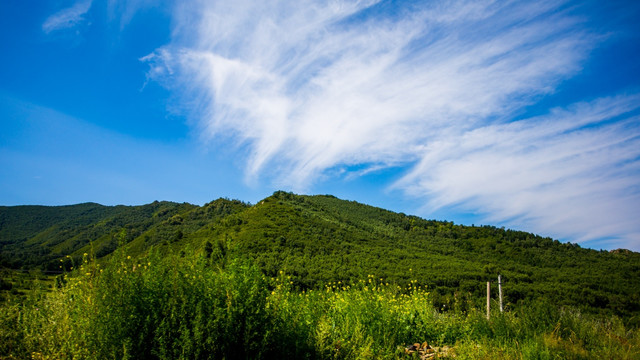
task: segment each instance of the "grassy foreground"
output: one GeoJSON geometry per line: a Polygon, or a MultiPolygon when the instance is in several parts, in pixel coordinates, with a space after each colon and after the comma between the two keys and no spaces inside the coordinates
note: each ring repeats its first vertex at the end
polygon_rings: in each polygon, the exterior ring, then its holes
{"type": "Polygon", "coordinates": [[[403,289],[372,276],[355,283],[331,283],[320,289],[308,291],[292,290],[291,281],[284,273],[276,278],[267,278],[250,262],[237,259],[213,261],[203,256],[197,260],[153,254],[143,259],[134,259],[118,251],[106,265],[86,260],[66,275],[53,291],[34,292],[27,300],[16,303],[6,302],[0,310],[0,358],[33,359],[378,359],[412,358],[403,352],[406,344],[426,341],[434,346],[450,346],[454,349],[446,354],[461,359],[640,359],[640,337],[637,329],[626,329],[619,318],[601,318],[583,315],[576,311],[538,303],[486,318],[483,309],[472,309],[464,313],[441,312],[433,307],[428,291],[412,283],[403,289]]]}

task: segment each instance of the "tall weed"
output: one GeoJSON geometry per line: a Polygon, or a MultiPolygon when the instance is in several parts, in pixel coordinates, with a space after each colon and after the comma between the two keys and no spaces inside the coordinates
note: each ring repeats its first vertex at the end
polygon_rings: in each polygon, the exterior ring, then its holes
{"type": "Polygon", "coordinates": [[[636,330],[626,328],[620,319],[586,316],[577,311],[542,303],[535,303],[503,313],[493,313],[488,321],[482,309],[468,309],[464,312],[442,312],[435,309],[429,291],[412,282],[404,288],[372,276],[354,283],[333,282],[320,289],[299,291],[293,289],[293,279],[282,273],[276,279],[268,279],[249,261],[231,258],[217,264],[205,256],[196,259],[161,255],[155,251],[143,258],[132,258],[118,250],[104,266],[87,259],[60,280],[60,286],[50,292],[35,292],[21,304],[9,303],[0,308],[0,358],[65,359],[397,359],[406,357],[403,350],[406,344],[425,341],[434,346],[452,345],[459,359],[584,359],[589,358],[640,359],[640,339],[636,330]]]}

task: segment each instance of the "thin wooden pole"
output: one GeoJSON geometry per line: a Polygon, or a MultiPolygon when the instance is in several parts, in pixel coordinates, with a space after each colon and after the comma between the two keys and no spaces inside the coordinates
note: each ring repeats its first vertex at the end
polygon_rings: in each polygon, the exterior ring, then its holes
{"type": "Polygon", "coordinates": [[[487,305],[486,310],[487,308],[487,319],[491,318],[490,317],[490,282],[487,282],[487,305]]]}
{"type": "Polygon", "coordinates": [[[503,310],[503,300],[501,282],[501,275],[498,275],[498,281],[499,297],[499,301],[500,311],[502,314],[503,310]]]}

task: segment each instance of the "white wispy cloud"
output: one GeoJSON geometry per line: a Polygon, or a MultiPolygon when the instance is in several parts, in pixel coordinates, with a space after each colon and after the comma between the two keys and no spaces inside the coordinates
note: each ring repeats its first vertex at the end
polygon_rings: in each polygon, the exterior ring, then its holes
{"type": "Polygon", "coordinates": [[[262,177],[295,189],[304,189],[336,167],[364,164],[372,169],[401,165],[410,167],[409,175],[395,185],[426,198],[426,209],[456,205],[486,213],[489,220],[532,226],[541,232],[585,240],[601,236],[628,236],[636,224],[628,224],[626,235],[593,225],[582,232],[569,231],[597,215],[581,215],[577,212],[596,214],[599,205],[613,207],[621,202],[635,215],[639,211],[621,196],[636,176],[637,159],[629,158],[634,140],[625,138],[624,126],[634,118],[602,124],[636,97],[606,99],[549,114],[545,117],[507,124],[517,112],[555,90],[559,83],[577,73],[599,39],[584,28],[582,17],[573,15],[565,1],[444,1],[397,3],[378,1],[309,0],[256,2],[239,0],[231,2],[184,1],[175,10],[173,42],[142,59],[150,64],[149,76],[181,92],[206,140],[230,137],[249,150],[246,168],[247,179],[262,177]],[[554,218],[558,223],[541,228],[552,219],[544,213],[567,206],[563,216],[554,218]],[[482,176],[475,182],[465,173],[475,171],[482,176]],[[597,115],[611,105],[610,115],[597,115]],[[520,147],[515,138],[529,143],[520,147]],[[494,182],[500,175],[509,180],[494,182]],[[477,188],[476,182],[488,183],[477,188]]]}
{"type": "Polygon", "coordinates": [[[231,3],[200,3],[199,7],[188,4],[181,14],[175,43],[146,58],[153,62],[154,74],[161,65],[179,70],[181,84],[194,91],[207,108],[198,114],[209,137],[234,131],[240,141],[249,141],[254,149],[248,168],[249,176],[256,176],[268,162],[289,169],[287,183],[304,184],[328,167],[341,163],[382,162],[387,164],[416,159],[416,148],[451,126],[470,126],[491,116],[508,113],[530,100],[528,96],[550,92],[559,80],[578,69],[578,63],[588,50],[585,34],[570,30],[576,21],[551,12],[550,4],[509,6],[488,2],[483,5],[460,2],[450,8],[442,4],[407,13],[395,20],[363,15],[359,20],[350,17],[373,6],[375,2],[305,1],[293,3],[282,1],[257,5],[253,2],[238,1],[231,3]]]}
{"type": "Polygon", "coordinates": [[[42,25],[42,30],[48,34],[55,31],[72,28],[82,23],[86,20],[85,15],[90,9],[92,4],[92,0],[79,0],[70,7],[63,9],[48,17],[42,25]]]}
{"type": "Polygon", "coordinates": [[[426,199],[425,210],[432,211],[441,207],[456,207],[468,212],[481,213],[485,222],[515,225],[542,234],[551,234],[577,242],[607,238],[625,247],[637,248],[640,229],[637,220],[640,209],[640,160],[640,95],[628,95],[574,105],[566,109],[556,109],[547,115],[506,124],[491,125],[473,129],[434,141],[425,148],[419,163],[396,185],[414,195],[426,199]]]}

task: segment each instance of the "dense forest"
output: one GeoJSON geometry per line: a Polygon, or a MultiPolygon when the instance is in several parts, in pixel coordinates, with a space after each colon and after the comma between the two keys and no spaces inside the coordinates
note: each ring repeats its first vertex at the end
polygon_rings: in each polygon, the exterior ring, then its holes
{"type": "Polygon", "coordinates": [[[254,205],[235,200],[219,199],[201,206],[184,203],[158,202],[141,206],[104,206],[92,203],[56,207],[34,206],[0,207],[0,267],[7,269],[40,270],[47,274],[56,274],[82,261],[83,254],[89,254],[99,262],[107,259],[119,246],[133,256],[142,256],[153,248],[165,254],[174,253],[187,258],[202,255],[212,258],[239,257],[250,259],[266,277],[276,277],[282,272],[290,275],[293,287],[300,291],[319,288],[331,282],[352,283],[372,276],[385,282],[405,286],[414,282],[429,289],[434,306],[442,311],[465,311],[482,303],[487,281],[496,281],[498,274],[502,275],[506,307],[512,307],[538,300],[575,307],[590,313],[620,316],[627,325],[640,326],[640,254],[626,250],[598,251],[528,233],[489,226],[464,226],[445,221],[427,220],[325,195],[305,196],[279,191],[254,205]]]}

